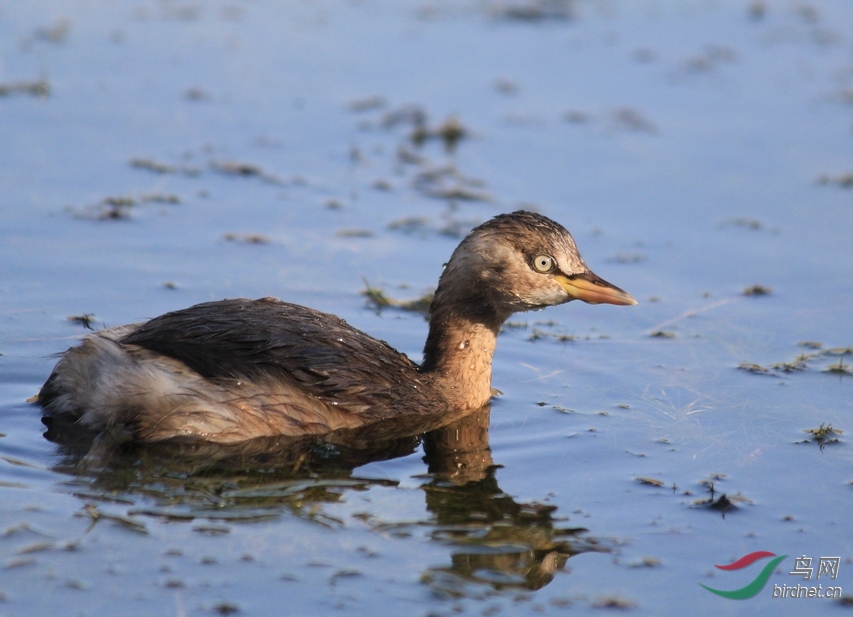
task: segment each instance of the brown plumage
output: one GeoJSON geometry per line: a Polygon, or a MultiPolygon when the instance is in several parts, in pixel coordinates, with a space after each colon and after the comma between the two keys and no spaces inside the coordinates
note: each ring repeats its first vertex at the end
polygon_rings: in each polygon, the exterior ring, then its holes
{"type": "Polygon", "coordinates": [[[512,313],[580,299],[591,303],[636,304],[630,295],[597,277],[585,266],[568,231],[542,215],[522,211],[498,216],[474,229],[454,252],[443,273],[430,309],[430,328],[421,367],[381,341],[355,329],[333,315],[270,298],[208,302],[163,315],[145,323],[106,330],[90,335],[63,355],[37,398],[48,415],[71,415],[91,429],[124,431],[132,439],[151,442],[181,437],[228,444],[257,437],[308,435],[361,427],[406,416],[433,416],[482,407],[490,397],[492,356],[500,326],[512,313]]]}

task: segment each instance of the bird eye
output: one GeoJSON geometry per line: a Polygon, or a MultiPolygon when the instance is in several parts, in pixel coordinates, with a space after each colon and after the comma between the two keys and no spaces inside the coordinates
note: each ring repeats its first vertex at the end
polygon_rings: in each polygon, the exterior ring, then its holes
{"type": "Polygon", "coordinates": [[[547,273],[554,269],[554,259],[547,255],[537,255],[533,260],[533,268],[538,272],[543,273],[547,273]]]}

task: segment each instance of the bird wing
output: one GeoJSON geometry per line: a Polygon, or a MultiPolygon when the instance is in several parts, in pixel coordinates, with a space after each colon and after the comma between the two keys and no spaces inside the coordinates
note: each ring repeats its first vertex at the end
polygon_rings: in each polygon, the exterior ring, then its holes
{"type": "Polygon", "coordinates": [[[428,385],[423,381],[416,365],[386,343],[357,330],[336,316],[271,298],[257,300],[235,299],[205,303],[162,315],[143,324],[120,341],[124,344],[136,345],[181,361],[202,376],[212,380],[231,379],[263,382],[272,388],[300,390],[340,409],[366,415],[405,400],[409,403],[428,402],[428,385]]]}

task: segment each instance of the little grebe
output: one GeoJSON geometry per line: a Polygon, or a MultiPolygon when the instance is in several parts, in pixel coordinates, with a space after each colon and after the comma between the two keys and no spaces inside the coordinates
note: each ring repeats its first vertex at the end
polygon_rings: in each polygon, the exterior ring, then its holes
{"type": "Polygon", "coordinates": [[[204,303],[157,317],[145,323],[112,328],[86,336],[80,345],[65,352],[37,396],[47,415],[70,415],[92,430],[125,432],[134,440],[150,442],[181,438],[229,444],[258,437],[307,435],[356,428],[403,414],[430,414],[480,408],[491,396],[491,364],[499,329],[510,314],[580,299],[591,304],[636,305],[635,298],[590,272],[567,229],[540,214],[522,211],[499,215],[474,229],[454,251],[441,276],[429,313],[429,332],[420,367],[386,344],[352,327],[338,317],[271,298],[255,300],[235,299],[204,303]]]}

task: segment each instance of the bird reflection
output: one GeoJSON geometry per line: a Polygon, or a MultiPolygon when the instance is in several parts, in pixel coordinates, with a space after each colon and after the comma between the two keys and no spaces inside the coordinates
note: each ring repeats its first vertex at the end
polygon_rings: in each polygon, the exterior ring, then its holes
{"type": "Polygon", "coordinates": [[[547,584],[572,555],[593,550],[604,550],[597,540],[583,536],[586,529],[559,526],[555,506],[541,503],[519,503],[500,489],[495,473],[498,468],[493,462],[488,440],[490,413],[486,407],[442,428],[426,433],[423,439],[425,458],[431,479],[421,487],[425,490],[427,508],[434,516],[433,539],[451,545],[451,566],[429,568],[422,579],[438,592],[451,596],[464,595],[466,583],[486,584],[496,588],[539,589],[547,584]]]}
{"type": "Polygon", "coordinates": [[[368,463],[411,455],[422,445],[428,472],[422,485],[429,518],[425,523],[431,540],[448,546],[449,563],[428,567],[421,578],[435,593],[458,598],[486,586],[496,589],[538,589],[548,584],[571,556],[583,552],[609,550],[599,540],[585,533],[585,529],[568,526],[553,505],[535,502],[521,503],[500,489],[489,444],[490,410],[487,406],[446,423],[447,414],[414,426],[411,421],[394,427],[386,426],[381,434],[353,431],[340,432],[323,437],[267,438],[226,446],[207,443],[177,441],[160,444],[111,443],[108,435],[82,434],[78,426],[47,419],[46,437],[58,444],[62,457],[55,469],[75,477],[71,485],[90,510],[100,501],[114,500],[115,492],[144,495],[144,505],[134,504],[133,514],[163,519],[188,520],[213,516],[220,522],[270,519],[286,512],[332,527],[342,524],[324,513],[321,505],[345,500],[348,493],[380,485],[396,486],[397,481],[360,478],[354,470],[368,463]]]}

